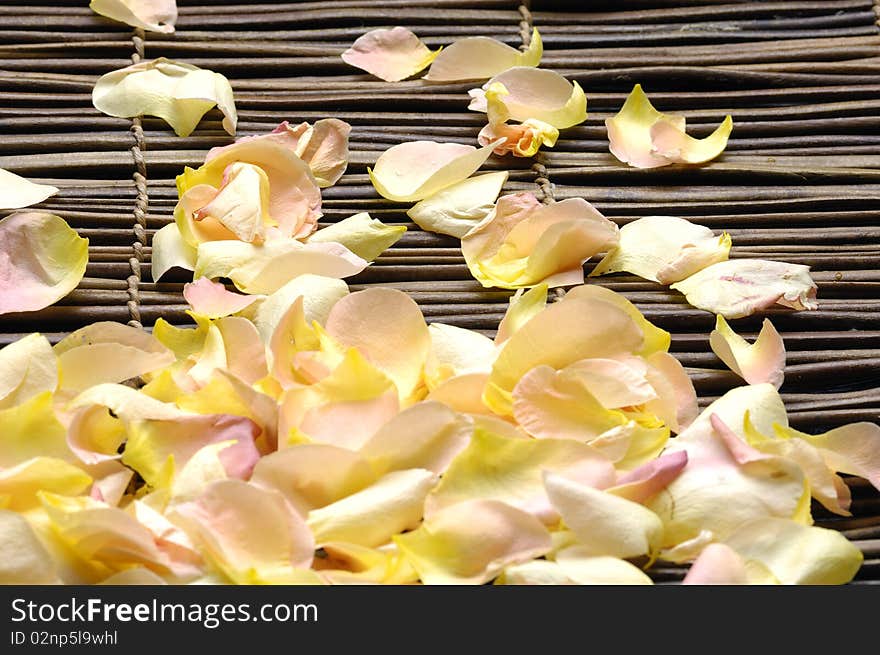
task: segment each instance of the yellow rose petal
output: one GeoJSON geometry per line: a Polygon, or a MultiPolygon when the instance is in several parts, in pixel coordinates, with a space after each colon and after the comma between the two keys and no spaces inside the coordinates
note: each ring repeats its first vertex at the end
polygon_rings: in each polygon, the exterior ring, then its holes
{"type": "Polygon", "coordinates": [[[58,582],[55,565],[49,553],[40,541],[24,517],[16,513],[0,509],[0,549],[3,553],[0,563],[0,585],[28,585],[53,584],[58,582]]]}
{"type": "Polygon", "coordinates": [[[21,404],[37,395],[47,391],[55,392],[58,382],[58,363],[49,341],[39,333],[33,333],[0,349],[0,411],[21,404]]]}
{"type": "Polygon", "coordinates": [[[427,75],[423,79],[434,82],[444,82],[474,80],[484,80],[517,66],[537,67],[540,62],[543,52],[543,46],[538,29],[534,27],[528,49],[522,52],[498,40],[486,37],[470,37],[457,40],[448,46],[436,56],[427,75]]]}
{"type": "Polygon", "coordinates": [[[180,268],[184,270],[194,270],[196,266],[196,258],[197,252],[195,248],[184,241],[178,227],[174,222],[161,228],[152,235],[151,274],[153,281],[159,281],[171,268],[180,268]]]}
{"type": "Polygon", "coordinates": [[[307,243],[320,243],[335,242],[343,245],[356,255],[367,261],[371,262],[400,239],[406,231],[406,227],[385,225],[381,221],[371,218],[368,213],[362,212],[326,227],[314,233],[307,239],[307,243]]]}

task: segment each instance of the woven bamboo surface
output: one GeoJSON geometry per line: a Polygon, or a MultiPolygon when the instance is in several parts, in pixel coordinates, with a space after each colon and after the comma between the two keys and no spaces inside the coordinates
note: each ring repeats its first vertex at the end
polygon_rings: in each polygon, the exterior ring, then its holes
{"type": "MultiPolygon", "coordinates": [[[[92,14],[84,0],[31,0],[0,8],[0,166],[62,190],[39,207],[59,214],[90,241],[90,263],[80,287],[56,305],[39,312],[0,316],[0,346],[36,329],[53,339],[95,320],[114,320],[150,327],[159,316],[184,325],[183,277],[155,284],[150,276],[150,235],[171,220],[176,197],[174,178],[184,165],[199,166],[208,148],[230,142],[213,111],[190,138],[177,138],[161,120],[109,118],[91,107],[91,90],[98,75],[140,60],[164,56],[213,69],[231,78],[240,118],[239,135],[268,131],[284,120],[296,122],[334,116],[353,124],[351,164],[338,186],[324,190],[324,222],[334,222],[359,211],[410,229],[401,241],[350,283],[353,289],[385,284],[408,291],[432,319],[492,333],[506,308],[509,292],[483,289],[469,274],[455,239],[420,231],[404,215],[407,207],[380,199],[369,183],[365,169],[389,146],[416,138],[473,143],[485,116],[466,111],[468,84],[384,83],[345,65],[338,56],[356,37],[372,27],[405,25],[434,48],[464,36],[487,35],[522,46],[536,24],[545,40],[543,65],[578,81],[588,94],[590,116],[583,125],[564,131],[556,147],[530,159],[492,158],[484,168],[510,170],[505,192],[532,191],[546,203],[580,195],[621,225],[644,215],[671,213],[732,234],[734,257],[758,257],[809,264],[819,285],[820,308],[815,312],[766,311],[784,337],[789,355],[783,395],[794,426],[813,433],[849,422],[880,419],[880,35],[878,6],[871,0],[744,2],[709,0],[637,0],[523,3],[505,0],[352,0],[251,4],[230,0],[202,4],[179,0],[180,17],[175,35],[144,34],[92,14]],[[694,136],[706,136],[726,113],[736,124],[725,155],[696,169],[635,170],[622,166],[609,154],[603,120],[615,112],[635,82],[641,82],[659,110],[685,113],[694,136]]],[[[672,349],[693,375],[703,405],[738,383],[707,346],[714,316],[690,307],[678,293],[634,277],[616,276],[598,280],[636,303],[649,319],[673,333],[672,349]]],[[[815,507],[817,524],[842,530],[862,548],[866,561],[856,581],[880,583],[880,496],[862,480],[851,480],[854,518],[834,517],[815,507]]],[[[734,322],[736,330],[752,336],[761,316],[734,322]]],[[[657,581],[680,580],[681,568],[654,569],[657,581]]]]}

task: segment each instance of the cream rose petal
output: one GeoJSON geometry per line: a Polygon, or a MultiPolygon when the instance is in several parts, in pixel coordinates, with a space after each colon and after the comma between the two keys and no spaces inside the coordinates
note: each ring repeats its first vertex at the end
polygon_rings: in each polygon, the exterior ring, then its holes
{"type": "Polygon", "coordinates": [[[362,69],[387,82],[396,82],[412,76],[430,65],[441,51],[431,52],[411,30],[399,26],[391,29],[382,28],[371,30],[357,39],[350,48],[341,55],[342,59],[350,65],[362,69]]]}
{"type": "Polygon", "coordinates": [[[671,288],[682,292],[692,306],[721,315],[728,319],[740,318],[777,304],[797,310],[812,310],[818,307],[815,300],[817,287],[810,275],[808,266],[757,259],[737,259],[714,264],[672,285],[671,288]]]}
{"type": "Polygon", "coordinates": [[[488,373],[491,369],[496,353],[496,346],[489,338],[475,331],[441,323],[432,323],[428,328],[431,338],[431,347],[425,367],[424,377],[429,390],[433,391],[443,382],[455,376],[477,373],[488,373]]]}
{"type": "Polygon", "coordinates": [[[548,496],[564,522],[574,533],[585,554],[593,556],[609,556],[623,559],[643,555],[655,556],[663,539],[663,524],[656,514],[642,505],[626,499],[577,482],[564,476],[545,471],[544,483],[548,496]]]}
{"type": "Polygon", "coordinates": [[[466,417],[437,402],[421,402],[403,411],[385,424],[361,447],[360,454],[368,459],[374,469],[381,475],[393,470],[426,469],[438,474],[444,472],[451,461],[468,445],[473,429],[472,422],[466,417]]]}
{"type": "Polygon", "coordinates": [[[548,288],[546,284],[540,284],[528,289],[519,289],[509,299],[509,304],[504,316],[499,325],[495,340],[496,345],[500,345],[516,332],[532,318],[544,310],[547,304],[548,288]]]}
{"type": "Polygon", "coordinates": [[[48,340],[40,333],[33,333],[0,349],[0,410],[16,406],[46,391],[54,392],[58,384],[58,365],[56,356],[48,340]]]}
{"type": "Polygon", "coordinates": [[[786,357],[783,340],[772,324],[768,319],[764,319],[761,330],[755,342],[750,344],[732,330],[723,316],[719,315],[716,322],[716,326],[710,335],[710,345],[714,353],[734,372],[750,384],[768,383],[778,388],[783,384],[786,357]]]}
{"type": "Polygon", "coordinates": [[[264,341],[268,342],[283,318],[290,310],[293,304],[300,298],[302,303],[303,320],[309,325],[314,321],[324,324],[334,304],[349,293],[347,284],[341,279],[305,273],[293,279],[268,296],[258,305],[251,318],[264,341]]]}
{"type": "Polygon", "coordinates": [[[699,413],[696,391],[690,378],[679,361],[668,352],[654,352],[644,359],[648,365],[647,379],[657,394],[657,398],[646,403],[644,407],[645,411],[654,414],[660,419],[674,432],[678,433],[692,424],[699,413]]]}
{"type": "Polygon", "coordinates": [[[701,140],[693,139],[684,132],[686,122],[684,116],[661,114],[651,104],[641,86],[637,84],[627,98],[619,113],[605,121],[608,132],[610,152],[622,162],[638,168],[653,168],[676,163],[702,163],[718,156],[725,149],[732,127],[732,121],[729,115],[711,136],[701,140]]]}
{"type": "Polygon", "coordinates": [[[105,321],[95,323],[75,331],[60,341],[54,348],[60,369],[60,389],[75,392],[79,392],[97,384],[122,382],[170,365],[175,361],[174,354],[154,337],[142,330],[119,323],[105,321]]]}
{"type": "Polygon", "coordinates": [[[37,184],[4,169],[0,169],[0,209],[18,209],[39,203],[58,193],[58,188],[50,185],[37,184]]]}
{"type": "Polygon", "coordinates": [[[423,230],[454,236],[460,239],[471,229],[483,220],[494,209],[494,203],[510,174],[506,171],[499,171],[471,177],[446,188],[422,200],[407,211],[407,215],[423,230]]]}
{"type": "Polygon", "coordinates": [[[371,485],[378,478],[366,457],[347,449],[325,444],[298,444],[262,457],[255,466],[250,481],[259,487],[278,490],[296,511],[305,517],[311,510],[330,505],[371,485]]]}
{"type": "Polygon", "coordinates": [[[482,584],[489,581],[503,571],[506,566],[531,560],[548,552],[552,546],[550,535],[542,524],[530,514],[495,500],[470,500],[447,507],[428,519],[417,530],[393,537],[395,542],[403,555],[418,573],[424,584],[482,584]]]}
{"type": "Polygon", "coordinates": [[[376,547],[388,542],[395,535],[416,527],[422,518],[425,497],[436,482],[436,474],[423,469],[411,469],[387,473],[367,488],[324,507],[310,511],[306,520],[318,545],[330,541],[342,541],[369,547],[376,547]]]}
{"type": "Polygon", "coordinates": [[[559,551],[555,556],[555,562],[560,568],[563,573],[577,584],[586,585],[650,585],[654,583],[641,569],[626,561],[615,557],[592,555],[589,548],[582,546],[572,546],[559,551]]]}
{"type": "Polygon", "coordinates": [[[362,212],[326,227],[314,233],[307,239],[307,243],[320,243],[335,242],[343,245],[356,255],[367,261],[371,262],[400,239],[406,231],[406,226],[390,226],[370,217],[368,213],[362,212]]]}
{"type": "Polygon", "coordinates": [[[188,304],[192,307],[194,312],[212,319],[220,318],[240,312],[251,305],[261,297],[238,294],[228,291],[222,283],[214,282],[205,277],[200,277],[193,282],[185,284],[183,288],[183,295],[188,304]]]}
{"type": "Polygon", "coordinates": [[[259,246],[237,241],[215,241],[199,244],[194,277],[229,277],[242,292],[272,294],[297,276],[309,274],[340,278],[351,276],[363,270],[369,264],[339,243],[318,243],[304,244],[295,239],[276,239],[259,246]]]}
{"type": "Polygon", "coordinates": [[[42,544],[25,518],[17,513],[0,509],[0,552],[4,553],[0,561],[0,585],[27,585],[54,584],[58,582],[55,565],[49,553],[42,544]]]}
{"type": "Polygon", "coordinates": [[[223,127],[230,134],[235,134],[237,117],[231,85],[223,75],[187,64],[163,58],[142,62],[104,75],[97,81],[92,97],[94,106],[100,111],[109,115],[124,118],[145,115],[157,116],[169,123],[178,136],[189,136],[207,111],[216,105],[224,115],[223,127]]]}
{"type": "Polygon", "coordinates": [[[517,66],[537,67],[540,62],[543,52],[543,46],[538,29],[534,27],[527,51],[521,51],[495,39],[480,36],[460,39],[448,46],[436,56],[427,74],[423,79],[433,82],[445,82],[475,80],[484,80],[517,66]]]}
{"type": "Polygon", "coordinates": [[[141,28],[150,31],[165,33],[171,33],[175,31],[174,25],[178,16],[176,0],[91,0],[90,8],[96,13],[137,28],[141,28]]]}
{"type": "Polygon", "coordinates": [[[19,512],[26,512],[39,506],[39,495],[43,492],[49,492],[65,496],[76,497],[88,492],[94,479],[78,467],[63,460],[52,457],[38,456],[11,467],[0,470],[0,507],[19,512]]]}
{"type": "MultiPolygon", "coordinates": [[[[487,90],[496,84],[501,84],[508,93],[500,99],[509,114],[510,119],[520,121],[535,119],[559,129],[563,129],[582,123],[587,118],[587,98],[577,82],[571,83],[555,71],[530,67],[517,66],[500,73],[483,85],[482,89],[487,90]]],[[[478,98],[470,104],[469,109],[480,111],[487,111],[483,98],[478,98]]],[[[484,95],[471,92],[472,97],[484,95]]]]}
{"type": "Polygon", "coordinates": [[[409,296],[397,290],[376,288],[362,291],[344,297],[334,305],[326,322],[326,332],[343,346],[356,348],[378,368],[387,374],[395,383],[402,400],[410,398],[416,391],[421,382],[422,372],[431,344],[430,333],[418,306],[409,296]]]}
{"type": "Polygon", "coordinates": [[[777,390],[771,384],[764,384],[735,387],[706,407],[687,429],[679,435],[677,443],[684,443],[693,439],[700,440],[711,424],[711,416],[715,413],[725,426],[745,442],[749,442],[746,420],[748,419],[749,427],[762,435],[772,435],[774,431],[774,424],[787,427],[788,423],[785,407],[777,390]]]}
{"type": "Polygon", "coordinates": [[[176,506],[171,513],[172,520],[181,524],[204,555],[233,582],[241,584],[278,583],[295,583],[299,576],[297,569],[308,568],[313,560],[314,540],[303,519],[291,509],[279,492],[261,489],[239,480],[225,480],[213,483],[195,500],[176,506]]]}
{"type": "Polygon", "coordinates": [[[747,564],[739,554],[728,545],[721,543],[713,543],[707,545],[690,567],[681,584],[688,585],[738,585],[755,584],[748,571],[747,564]]]}
{"type": "Polygon", "coordinates": [[[440,482],[427,499],[425,508],[426,516],[431,517],[445,508],[467,500],[480,499],[497,500],[532,514],[548,526],[558,521],[558,515],[547,496],[542,477],[544,471],[551,471],[586,485],[600,487],[610,486],[616,478],[613,465],[609,459],[589,446],[572,440],[548,439],[510,438],[477,428],[469,445],[452,460],[440,482]]]}
{"type": "Polygon", "coordinates": [[[681,280],[712,264],[727,260],[732,241],[726,233],[718,237],[709,229],[679,218],[667,216],[647,216],[627,224],[620,229],[619,242],[615,248],[611,249],[589,275],[594,276],[625,271],[662,284],[670,284],[681,280]]]}
{"type": "Polygon", "coordinates": [[[197,252],[195,248],[184,241],[178,227],[174,222],[159,229],[152,237],[151,264],[151,274],[153,281],[159,281],[171,268],[179,268],[191,271],[195,269],[197,252]]]}
{"type": "Polygon", "coordinates": [[[25,212],[10,215],[0,221],[0,314],[13,312],[34,311],[48,307],[65,296],[77,286],[85,273],[88,260],[88,239],[82,238],[60,217],[42,212],[25,212]]]}
{"type": "Polygon", "coordinates": [[[482,402],[482,394],[489,376],[485,373],[470,373],[452,377],[441,383],[426,396],[426,400],[439,402],[458,412],[477,415],[489,415],[492,411],[482,402]]]}
{"type": "Polygon", "coordinates": [[[486,161],[499,141],[477,149],[472,146],[454,143],[440,143],[432,141],[412,141],[392,146],[378,158],[373,169],[367,168],[371,181],[379,194],[387,199],[399,202],[419,201],[468,178],[486,161]]]}

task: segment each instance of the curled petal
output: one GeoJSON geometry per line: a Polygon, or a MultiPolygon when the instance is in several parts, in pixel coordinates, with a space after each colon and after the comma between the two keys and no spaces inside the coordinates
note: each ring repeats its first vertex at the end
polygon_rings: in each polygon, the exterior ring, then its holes
{"type": "Polygon", "coordinates": [[[92,97],[94,106],[105,114],[123,118],[145,115],[157,116],[168,122],[178,136],[188,136],[193,132],[205,113],[215,106],[224,114],[223,127],[230,135],[235,133],[237,117],[231,85],[224,76],[214,72],[164,58],[142,62],[104,75],[97,81],[92,97]]]}
{"type": "Polygon", "coordinates": [[[419,202],[407,211],[407,215],[423,230],[451,235],[460,238],[488,216],[494,207],[494,203],[509,175],[508,171],[499,171],[471,177],[446,188],[419,202]]]}
{"type": "Polygon", "coordinates": [[[250,163],[234,162],[225,169],[220,187],[216,189],[207,185],[197,185],[188,190],[181,198],[179,209],[183,211],[183,220],[178,220],[179,227],[186,224],[190,231],[199,234],[201,240],[213,240],[236,239],[247,242],[260,243],[266,238],[266,230],[276,225],[270,214],[270,189],[268,176],[260,167],[250,163]],[[212,224],[207,228],[203,227],[204,223],[212,224]],[[195,222],[203,225],[195,227],[195,222]]]}
{"type": "Polygon", "coordinates": [[[476,171],[492,153],[492,149],[499,143],[493,143],[478,149],[471,146],[453,143],[440,143],[432,141],[414,141],[393,146],[380,155],[373,169],[368,169],[371,181],[379,194],[393,201],[404,202],[421,200],[464,180],[476,171]]]}
{"type": "Polygon", "coordinates": [[[422,372],[431,344],[431,337],[419,307],[409,296],[397,290],[376,288],[362,291],[344,297],[333,306],[326,324],[326,332],[343,346],[356,348],[369,360],[393,380],[402,400],[408,399],[416,392],[421,380],[422,372]]]}
{"type": "Polygon", "coordinates": [[[369,548],[355,544],[339,542],[324,543],[322,549],[324,557],[316,559],[314,567],[321,572],[322,577],[326,578],[333,584],[392,584],[396,585],[409,584],[418,581],[418,576],[414,570],[399,553],[396,547],[384,547],[380,549],[369,548]]]}
{"type": "Polygon", "coordinates": [[[318,545],[331,541],[341,541],[369,547],[376,547],[389,542],[392,536],[416,527],[422,519],[424,500],[436,480],[435,474],[422,468],[390,472],[365,489],[326,506],[309,512],[307,522],[315,536],[318,545]]]}
{"type": "Polygon", "coordinates": [[[664,422],[673,431],[677,433],[691,425],[698,415],[699,411],[696,394],[693,383],[678,360],[667,352],[656,352],[645,358],[648,365],[647,379],[657,394],[657,398],[645,404],[645,410],[654,414],[664,422]]]}
{"type": "Polygon", "coordinates": [[[228,291],[224,285],[201,276],[193,282],[185,284],[183,288],[183,295],[188,304],[192,307],[194,312],[212,319],[220,318],[240,312],[258,300],[259,296],[242,295],[228,291]]]}
{"type": "Polygon", "coordinates": [[[349,49],[340,56],[348,64],[366,71],[385,81],[394,82],[408,78],[427,67],[441,51],[431,52],[411,30],[399,26],[391,29],[374,29],[358,38],[349,49]]]}
{"type": "Polygon", "coordinates": [[[39,333],[33,333],[0,349],[0,410],[16,406],[46,391],[55,392],[58,382],[58,363],[49,341],[39,333]]]}
{"type": "Polygon", "coordinates": [[[681,280],[712,264],[726,260],[731,246],[731,238],[725,233],[718,237],[709,229],[679,218],[664,216],[648,216],[623,226],[620,230],[620,240],[616,247],[610,250],[589,275],[593,276],[625,271],[662,284],[670,284],[681,280]]]}
{"type": "MultiPolygon", "coordinates": [[[[349,156],[349,135],[352,127],[343,121],[333,118],[317,120],[313,126],[306,122],[291,127],[287,121],[282,122],[276,129],[267,134],[239,138],[236,142],[264,140],[272,141],[290,150],[308,165],[320,187],[329,187],[336,183],[347,167],[349,156]]],[[[212,148],[206,157],[206,162],[225,153],[234,148],[236,144],[212,148]]]]}
{"type": "Polygon", "coordinates": [[[253,470],[251,482],[259,487],[278,490],[296,511],[304,516],[314,509],[324,507],[366,488],[376,480],[376,475],[365,457],[347,449],[325,444],[300,444],[277,451],[261,458],[253,470]]]}
{"type": "Polygon", "coordinates": [[[395,542],[403,555],[418,573],[424,584],[482,584],[494,578],[508,565],[524,562],[547,553],[552,547],[550,535],[542,524],[531,515],[501,502],[492,500],[470,500],[447,507],[425,521],[417,530],[393,537],[395,542]]]}
{"type": "Polygon", "coordinates": [[[176,0],[91,0],[90,8],[96,13],[137,28],[166,34],[175,32],[174,25],[178,16],[176,0]]]}
{"type": "Polygon", "coordinates": [[[519,289],[509,299],[509,305],[502,320],[499,324],[495,340],[496,345],[500,345],[523,326],[533,317],[545,309],[547,302],[548,288],[546,284],[539,284],[527,290],[519,289]]]}
{"type": "Polygon", "coordinates": [[[755,342],[750,344],[732,330],[722,315],[717,316],[716,328],[710,335],[710,344],[713,351],[730,369],[750,384],[770,383],[777,388],[781,387],[784,377],[785,357],[785,348],[782,338],[768,319],[764,319],[761,330],[755,342]]]}
{"type": "Polygon", "coordinates": [[[685,117],[677,115],[669,115],[658,112],[650,103],[641,86],[637,84],[632,91],[618,114],[605,121],[608,132],[610,151],[622,162],[638,168],[653,168],[676,163],[702,163],[718,156],[725,149],[732,127],[732,119],[728,116],[715,132],[705,139],[697,140],[685,134],[685,117]]]}
{"type": "Polygon", "coordinates": [[[590,486],[604,487],[614,483],[615,476],[613,464],[605,456],[589,446],[572,440],[548,439],[510,438],[477,428],[472,436],[470,444],[453,459],[436,488],[427,499],[425,510],[426,516],[431,517],[445,508],[467,500],[480,499],[497,500],[532,514],[548,526],[558,521],[558,515],[547,496],[542,477],[544,471],[551,471],[590,486]]]}
{"type": "Polygon", "coordinates": [[[797,310],[812,310],[818,307],[815,300],[817,287],[810,275],[808,266],[757,259],[737,259],[714,264],[672,285],[671,288],[682,292],[692,306],[721,315],[728,319],[740,318],[777,304],[797,310]]]}
{"type": "Polygon", "coordinates": [[[574,533],[585,554],[593,556],[609,556],[623,559],[643,555],[654,556],[659,549],[663,536],[663,524],[656,514],[642,505],[623,498],[574,481],[562,475],[544,472],[544,483],[548,496],[564,522],[574,533]]]}
{"type": "Polygon", "coordinates": [[[122,382],[167,366],[175,361],[174,354],[150,334],[124,324],[112,322],[97,322],[74,332],[60,341],[54,348],[60,369],[60,389],[78,392],[96,384],[122,382]]]}
{"type": "Polygon", "coordinates": [[[161,228],[152,235],[151,266],[151,276],[154,281],[159,281],[171,268],[179,268],[190,271],[195,269],[197,250],[182,238],[179,228],[174,222],[161,228]]]}
{"type": "Polygon", "coordinates": [[[262,489],[239,480],[223,480],[210,484],[197,499],[177,506],[172,512],[172,520],[181,524],[207,559],[233,582],[241,584],[278,583],[295,583],[299,577],[297,569],[308,568],[313,560],[314,540],[304,521],[285,501],[281,493],[262,489]]]}
{"type": "Polygon", "coordinates": [[[307,273],[329,277],[341,278],[353,275],[364,269],[368,263],[339,243],[316,243],[304,244],[295,239],[276,239],[259,246],[237,241],[215,241],[199,244],[194,277],[226,277],[232,280],[239,289],[246,293],[274,293],[291,280],[307,273]]]}
{"type": "Polygon", "coordinates": [[[541,146],[554,147],[559,135],[559,130],[549,124],[533,119],[529,119],[520,124],[489,123],[478,133],[478,142],[483,146],[496,142],[500,139],[504,139],[503,143],[495,147],[494,154],[502,156],[509,153],[519,157],[532,157],[537,153],[541,146]]]}
{"type": "Polygon", "coordinates": [[[762,435],[772,435],[776,424],[787,427],[788,423],[786,411],[778,391],[771,384],[761,384],[734,388],[705,408],[687,429],[678,436],[678,442],[683,443],[692,439],[700,440],[709,425],[713,414],[718,416],[725,426],[745,442],[751,443],[748,428],[762,435]]]}
{"type": "Polygon", "coordinates": [[[579,198],[571,198],[549,205],[541,205],[532,193],[523,193],[500,197],[494,212],[462,238],[462,252],[473,275],[486,287],[519,288],[545,283],[552,287],[583,283],[583,261],[617,243],[618,230],[615,224],[600,214],[592,205],[579,198]]]}
{"type": "Polygon", "coordinates": [[[37,184],[4,169],[0,169],[0,209],[18,209],[39,203],[58,193],[58,188],[48,185],[37,184]]]}
{"type": "Polygon", "coordinates": [[[370,217],[368,213],[361,212],[313,233],[308,239],[308,243],[322,243],[333,242],[340,243],[356,255],[367,261],[373,261],[383,252],[399,240],[406,231],[406,226],[390,226],[370,217]]]}
{"type": "Polygon", "coordinates": [[[3,553],[3,558],[0,558],[0,585],[28,585],[53,584],[58,582],[55,566],[52,558],[24,517],[14,512],[0,509],[0,549],[3,553]]]}
{"type": "MultiPolygon", "coordinates": [[[[559,129],[563,129],[582,123],[587,117],[587,102],[585,94],[577,82],[572,83],[554,71],[529,67],[517,66],[496,75],[481,87],[486,91],[496,84],[501,84],[508,93],[499,98],[503,104],[511,120],[521,121],[535,119],[559,129]]],[[[471,102],[469,109],[480,111],[487,111],[489,106],[484,104],[482,93],[477,94],[471,93],[475,100],[471,102]]]]}
{"type": "Polygon", "coordinates": [[[77,286],[85,273],[88,260],[88,239],[82,238],[61,218],[52,214],[37,212],[27,212],[10,215],[0,221],[0,314],[15,312],[40,310],[51,305],[65,296],[77,286]]]}
{"type": "Polygon", "coordinates": [[[609,487],[607,491],[622,498],[643,504],[665,489],[684,469],[688,460],[687,453],[683,451],[676,451],[658,457],[631,471],[620,476],[614,487],[609,487]]]}
{"type": "Polygon", "coordinates": [[[521,51],[497,40],[486,37],[469,37],[455,41],[436,56],[427,75],[423,79],[434,82],[444,82],[488,79],[516,66],[537,67],[544,51],[539,31],[534,27],[527,51],[521,51]]]}
{"type": "Polygon", "coordinates": [[[126,422],[141,420],[174,420],[180,418],[194,416],[189,412],[185,412],[172,404],[160,401],[129,387],[118,384],[105,383],[90,387],[81,393],[69,403],[68,409],[73,410],[94,405],[104,406],[112,411],[114,415],[126,422]]]}

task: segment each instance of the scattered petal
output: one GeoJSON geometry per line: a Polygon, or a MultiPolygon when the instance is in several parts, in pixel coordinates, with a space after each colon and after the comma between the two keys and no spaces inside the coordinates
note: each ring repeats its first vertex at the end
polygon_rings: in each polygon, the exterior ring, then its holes
{"type": "Polygon", "coordinates": [[[407,215],[423,230],[454,236],[460,239],[487,216],[494,208],[495,201],[509,175],[508,171],[500,171],[471,177],[446,188],[419,202],[407,211],[407,215]]]}
{"type": "Polygon", "coordinates": [[[228,80],[222,75],[187,64],[173,61],[163,57],[155,60],[142,62],[103,75],[96,83],[92,97],[94,106],[103,113],[122,118],[129,118],[141,115],[157,116],[169,123],[178,136],[188,136],[193,132],[205,113],[215,106],[224,114],[223,127],[231,135],[235,134],[237,118],[232,89],[228,80]]]}
{"type": "Polygon", "coordinates": [[[200,277],[193,282],[185,284],[183,288],[183,296],[195,313],[214,319],[223,317],[238,313],[253,304],[260,296],[242,295],[228,291],[224,285],[204,277],[200,277]]]}
{"type": "Polygon", "coordinates": [[[466,179],[480,167],[492,153],[497,142],[477,149],[472,146],[454,143],[440,143],[432,141],[415,141],[394,145],[379,156],[373,169],[367,168],[371,180],[379,195],[397,202],[407,202],[421,200],[466,179]]]}
{"type": "Polygon", "coordinates": [[[37,184],[4,169],[0,169],[0,209],[19,209],[39,203],[58,193],[58,188],[48,185],[37,184]]]}
{"type": "Polygon", "coordinates": [[[491,369],[496,353],[496,348],[491,339],[477,332],[441,323],[432,323],[428,328],[431,338],[431,347],[425,367],[424,378],[428,389],[432,391],[445,381],[453,377],[475,373],[488,373],[491,369]]]}
{"type": "Polygon", "coordinates": [[[370,263],[400,239],[406,231],[406,226],[390,226],[370,217],[368,213],[362,212],[315,232],[307,239],[307,243],[322,243],[333,242],[340,243],[356,255],[370,263]]]}
{"type": "Polygon", "coordinates": [[[30,585],[53,584],[58,582],[54,561],[23,516],[0,508],[0,549],[3,553],[0,563],[0,585],[30,585]]]}
{"type": "Polygon", "coordinates": [[[137,28],[166,34],[175,32],[174,25],[178,16],[176,0],[91,0],[90,8],[96,13],[137,28]]]}
{"type": "Polygon", "coordinates": [[[502,344],[532,318],[544,310],[547,304],[548,288],[546,284],[540,284],[528,289],[519,289],[509,299],[509,305],[502,320],[499,325],[495,340],[496,345],[502,344]]]}
{"type": "Polygon", "coordinates": [[[171,223],[157,230],[152,236],[151,265],[151,274],[153,281],[159,281],[171,268],[178,268],[191,271],[195,269],[197,252],[195,248],[184,241],[178,227],[175,223],[171,223]]]}
{"type": "Polygon", "coordinates": [[[321,324],[325,323],[333,305],[349,293],[347,284],[340,279],[305,273],[286,283],[260,303],[253,315],[252,320],[264,341],[268,342],[284,317],[298,299],[302,299],[303,320],[309,325],[316,321],[321,324]]]}
{"type": "Polygon", "coordinates": [[[721,315],[728,319],[740,318],[777,304],[797,310],[812,310],[818,307],[815,301],[817,288],[809,273],[809,266],[774,261],[751,259],[737,259],[714,264],[672,285],[671,288],[682,292],[692,306],[721,315]]]}
{"type": "Polygon", "coordinates": [[[0,349],[0,410],[17,406],[44,392],[55,392],[58,382],[58,363],[49,341],[39,333],[33,333],[0,349]]]}
{"type": "Polygon", "coordinates": [[[732,330],[723,316],[718,315],[715,328],[710,335],[710,344],[713,351],[731,370],[741,377],[749,384],[769,383],[778,389],[783,384],[786,355],[782,338],[768,319],[764,319],[761,330],[755,342],[750,344],[732,330]]]}
{"type": "Polygon", "coordinates": [[[357,39],[350,48],[341,55],[343,60],[350,65],[362,69],[387,82],[395,82],[408,78],[426,68],[438,55],[441,51],[431,52],[411,30],[398,26],[391,29],[382,28],[371,30],[357,39]]]}
{"type": "Polygon", "coordinates": [[[486,37],[469,37],[455,41],[436,56],[427,75],[423,79],[433,82],[446,82],[488,79],[514,67],[537,67],[544,52],[539,31],[534,27],[528,49],[522,52],[500,41],[486,37]]]}
{"type": "Polygon", "coordinates": [[[670,284],[681,280],[712,264],[727,260],[731,244],[731,238],[725,233],[718,237],[709,229],[679,218],[666,216],[648,216],[627,224],[620,229],[620,240],[616,247],[610,250],[589,275],[594,276],[624,271],[663,284],[670,284]]]}
{"type": "Polygon", "coordinates": [[[0,314],[39,310],[51,305],[65,296],[77,286],[85,273],[88,260],[88,239],[82,238],[61,218],[52,214],[38,212],[15,213],[0,220],[0,314]]]}
{"type": "Polygon", "coordinates": [[[546,147],[554,147],[559,135],[559,130],[549,124],[533,119],[529,119],[520,124],[489,123],[478,133],[478,141],[482,147],[492,143],[496,143],[501,139],[505,140],[494,148],[493,153],[500,156],[510,153],[518,157],[531,157],[535,155],[542,145],[546,147]]]}

